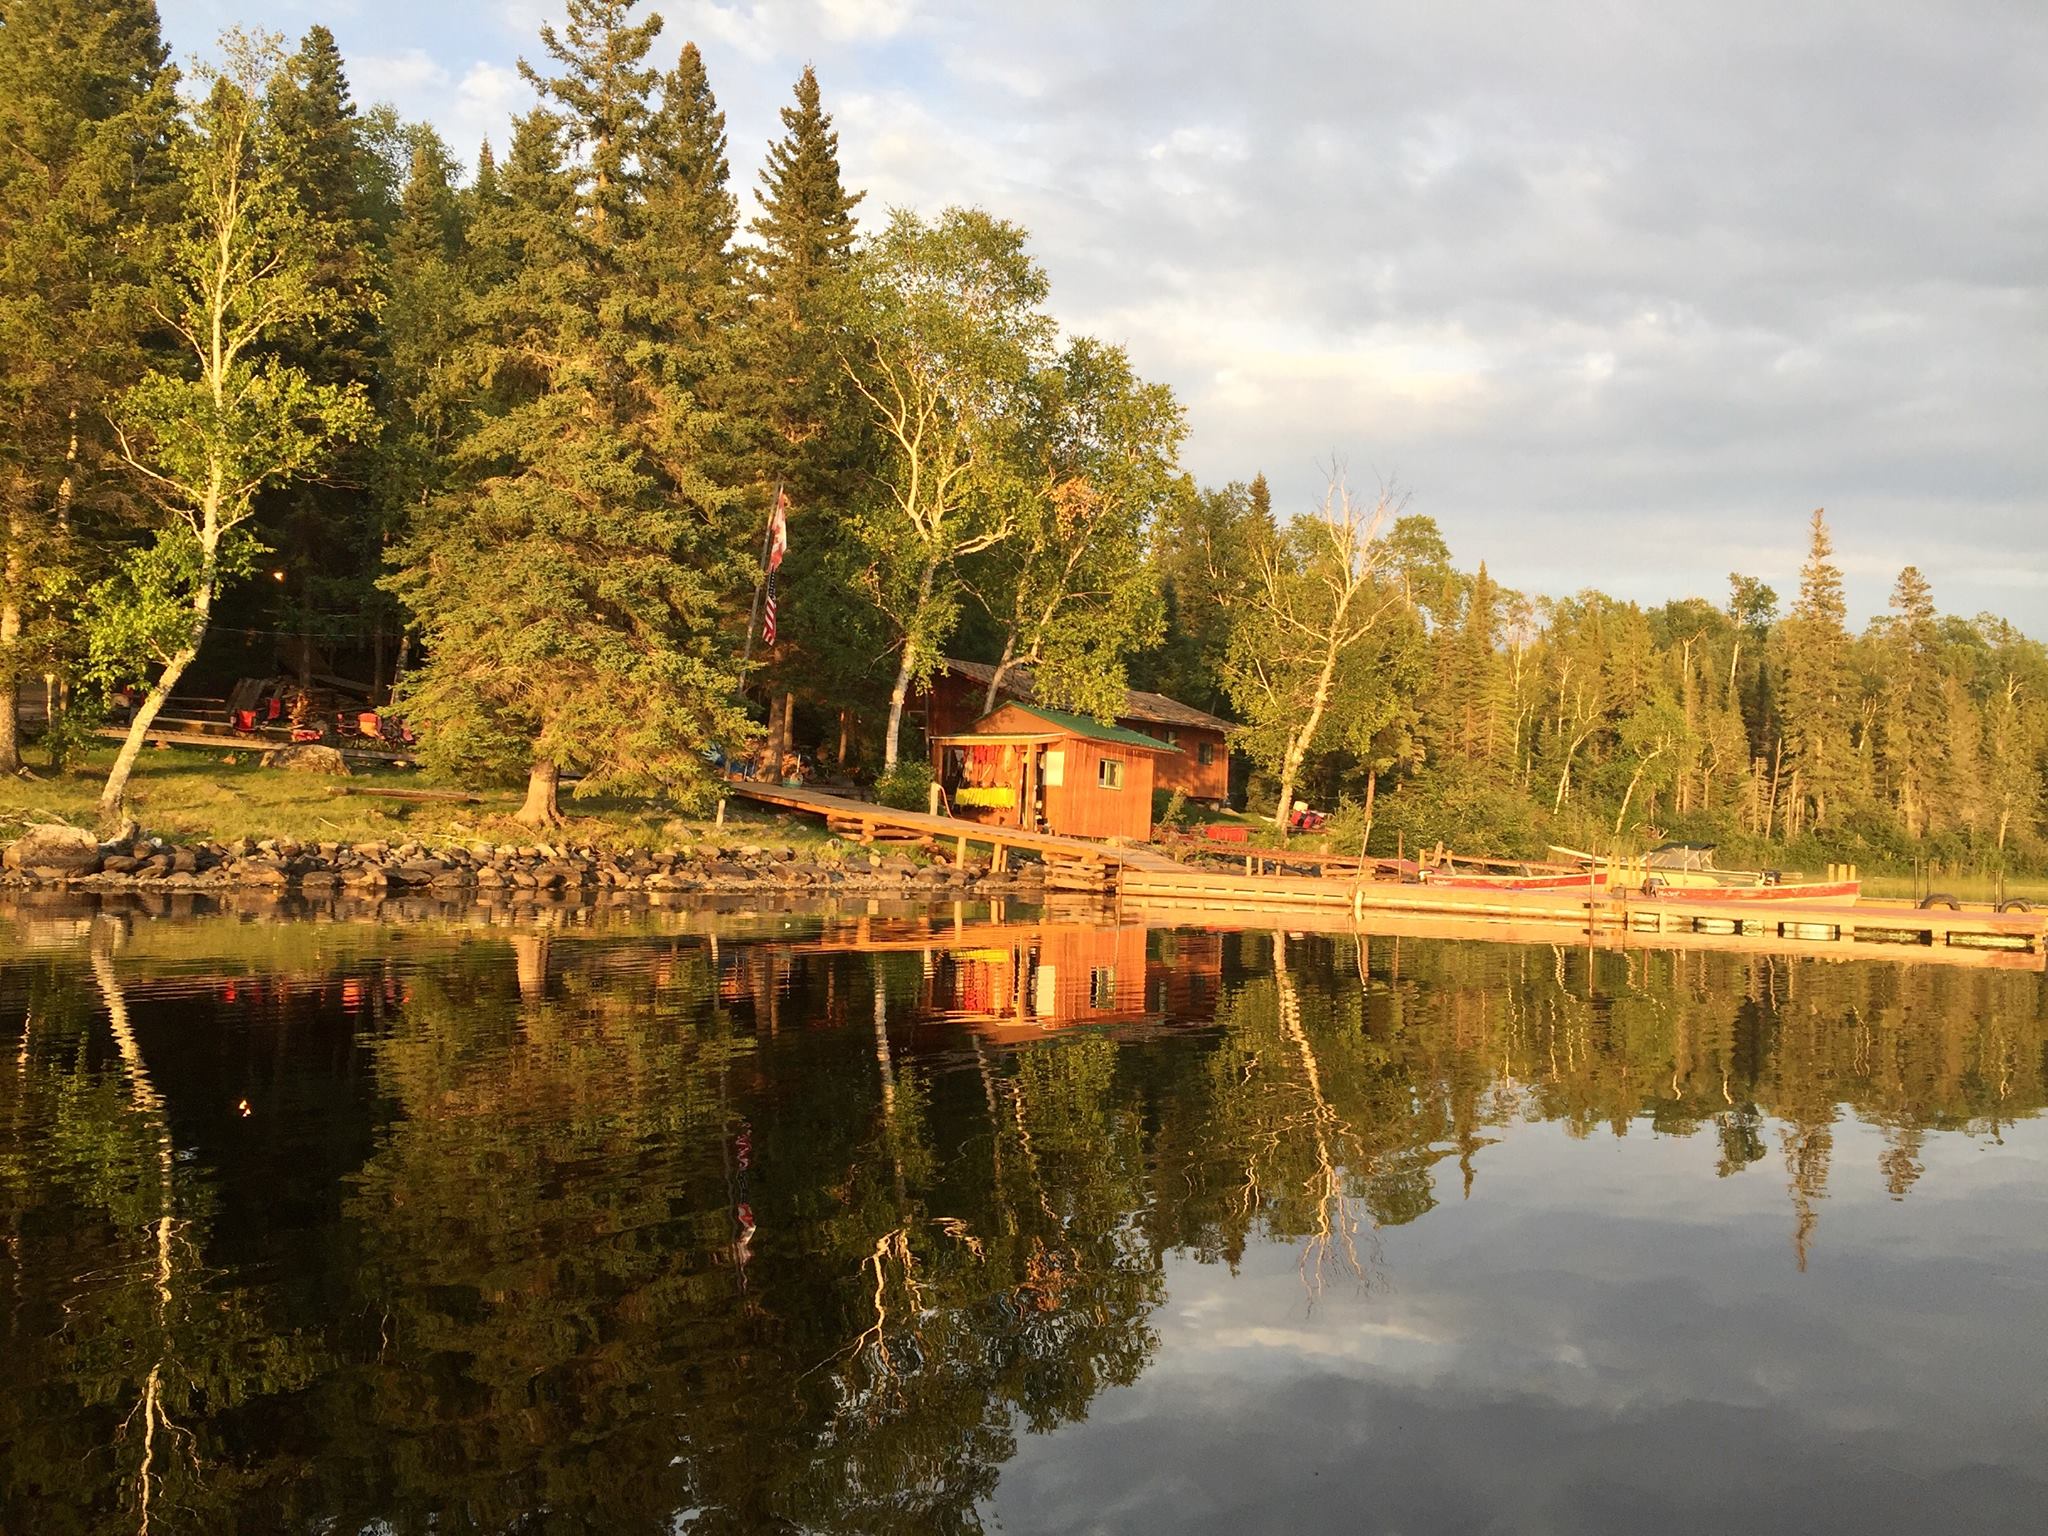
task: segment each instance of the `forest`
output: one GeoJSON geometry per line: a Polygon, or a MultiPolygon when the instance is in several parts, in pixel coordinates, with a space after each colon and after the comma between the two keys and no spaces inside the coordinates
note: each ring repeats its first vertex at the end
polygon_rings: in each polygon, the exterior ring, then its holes
{"type": "Polygon", "coordinates": [[[139,701],[99,802],[108,828],[125,825],[127,782],[150,723],[176,690],[280,671],[360,677],[416,730],[430,770],[463,783],[526,783],[525,822],[558,821],[561,789],[704,802],[709,747],[741,751],[782,697],[824,766],[918,797],[915,688],[948,655],[1031,667],[1041,701],[1107,717],[1135,685],[1241,721],[1242,794],[1261,813],[1304,800],[1338,812],[1331,833],[1384,850],[1425,841],[1517,853],[1678,837],[1723,841],[1754,857],[2040,868],[2048,749],[2048,649],[1993,615],[1945,616],[1918,569],[1900,571],[1887,613],[1852,631],[1825,514],[1812,511],[1808,560],[1785,593],[1740,572],[1664,605],[1508,591],[1450,547],[1421,487],[1355,486],[1335,462],[1320,505],[1276,508],[1261,476],[1205,487],[1181,469],[1186,414],[1119,344],[1063,328],[1027,232],[992,209],[874,209],[846,179],[820,80],[803,70],[744,218],[722,114],[699,52],[634,0],[573,0],[520,66],[539,104],[473,151],[354,95],[333,34],[228,33],[204,63],[173,65],[150,0],[8,0],[0,6],[0,772],[76,759],[122,689],[139,701]],[[758,627],[772,513],[787,523],[758,627]],[[35,741],[18,718],[23,691],[47,701],[35,741]]]}

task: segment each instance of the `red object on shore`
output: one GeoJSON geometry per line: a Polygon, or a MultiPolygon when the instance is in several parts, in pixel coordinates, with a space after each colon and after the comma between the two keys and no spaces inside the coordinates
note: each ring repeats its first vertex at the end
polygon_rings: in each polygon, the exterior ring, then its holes
{"type": "Polygon", "coordinates": [[[1247,826],[1218,823],[1207,825],[1204,830],[1205,837],[1213,841],[1224,842],[1243,843],[1248,841],[1251,829],[1247,826]]]}

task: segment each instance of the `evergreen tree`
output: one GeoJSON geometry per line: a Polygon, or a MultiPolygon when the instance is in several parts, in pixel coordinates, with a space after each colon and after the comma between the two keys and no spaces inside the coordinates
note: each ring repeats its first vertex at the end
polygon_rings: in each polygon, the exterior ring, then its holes
{"type": "Polygon", "coordinates": [[[151,334],[138,225],[164,213],[165,149],[176,115],[175,84],[151,0],[16,0],[0,12],[0,359],[0,693],[0,774],[21,768],[15,695],[23,677],[71,670],[80,639],[72,618],[81,589],[113,542],[107,522],[125,510],[125,482],[106,473],[112,447],[106,416],[115,393],[142,375],[151,334]]]}
{"type": "Polygon", "coordinates": [[[1783,713],[1788,761],[1796,773],[1798,789],[1788,807],[1794,832],[1806,825],[1805,808],[1810,803],[1814,828],[1828,826],[1832,813],[1838,814],[1854,773],[1852,729],[1854,717],[1841,572],[1832,560],[1832,546],[1821,509],[1812,515],[1809,557],[1802,568],[1800,595],[1781,631],[1783,713]]]}
{"type": "MultiPolygon", "coordinates": [[[[266,592],[281,605],[274,611],[285,660],[303,677],[336,664],[335,650],[359,641],[366,616],[373,626],[384,622],[389,604],[375,589],[381,555],[381,524],[371,486],[375,473],[374,448],[367,442],[337,454],[320,477],[272,490],[259,508],[258,534],[271,548],[285,580],[266,592]]],[[[328,232],[314,282],[333,296],[374,294],[379,279],[375,209],[383,173],[367,140],[367,125],[355,106],[338,44],[326,26],[310,27],[269,90],[266,107],[282,157],[279,168],[308,217],[328,232]]],[[[284,361],[318,384],[374,390],[378,331],[374,305],[350,302],[302,324],[280,351],[284,361]]]]}
{"type": "Polygon", "coordinates": [[[750,222],[749,301],[740,343],[752,466],[750,498],[759,528],[779,485],[788,498],[789,548],[781,578],[781,639],[769,666],[778,684],[833,698],[842,705],[875,700],[872,659],[889,646],[873,607],[861,599],[858,582],[867,562],[854,535],[853,512],[879,457],[865,406],[851,387],[835,339],[835,291],[851,267],[856,231],[854,212],[863,195],[845,188],[838,160],[838,136],[822,107],[817,77],[808,65],[795,86],[795,104],[781,110],[784,133],[768,150],[757,195],[762,212],[750,222]]]}
{"type": "MultiPolygon", "coordinates": [[[[430,756],[469,773],[526,769],[529,790],[520,818],[536,825],[558,821],[557,786],[563,769],[583,772],[583,785],[685,790],[702,779],[701,744],[736,740],[746,727],[731,705],[738,678],[723,623],[741,573],[728,540],[727,496],[700,460],[710,422],[689,386],[689,351],[666,317],[675,303],[690,304],[651,234],[683,201],[687,143],[674,133],[655,151],[646,58],[660,21],[630,22],[631,4],[572,0],[564,33],[541,33],[559,74],[523,69],[553,106],[521,119],[492,204],[478,209],[470,366],[483,407],[459,448],[464,483],[433,501],[400,551],[392,586],[412,607],[428,654],[400,701],[423,727],[430,756]]],[[[699,161],[697,187],[716,186],[716,168],[699,161]]],[[[693,103],[677,101],[671,118],[692,120],[693,103]]]]}
{"type": "Polygon", "coordinates": [[[1894,617],[1885,635],[1881,655],[1884,706],[1881,718],[1885,781],[1907,837],[1922,837],[1928,826],[1939,760],[1938,745],[1942,708],[1936,613],[1929,585],[1915,566],[1903,568],[1890,597],[1894,617]]]}
{"type": "Polygon", "coordinates": [[[1241,481],[1219,490],[1203,490],[1185,475],[1174,482],[1171,495],[1151,524],[1150,563],[1162,604],[1161,639],[1131,659],[1130,670],[1134,686],[1164,693],[1210,713],[1227,714],[1231,706],[1223,681],[1232,609],[1243,593],[1248,552],[1257,542],[1249,532],[1251,488],[1241,481]]]}
{"type": "MultiPolygon", "coordinates": [[[[467,203],[454,187],[455,167],[452,155],[431,128],[414,130],[410,167],[387,250],[377,403],[383,428],[375,455],[373,476],[379,554],[404,532],[434,497],[452,487],[456,468],[453,448],[470,425],[469,402],[460,367],[470,289],[466,250],[467,203]]],[[[405,641],[387,611],[391,599],[380,590],[371,623],[371,681],[377,694],[402,666],[405,641]]]]}

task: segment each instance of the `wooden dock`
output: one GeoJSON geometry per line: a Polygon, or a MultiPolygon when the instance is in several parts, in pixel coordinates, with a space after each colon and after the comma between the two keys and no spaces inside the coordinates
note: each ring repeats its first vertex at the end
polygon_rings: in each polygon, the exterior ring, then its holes
{"type": "Polygon", "coordinates": [[[1126,913],[1203,920],[1200,914],[1263,913],[1287,923],[1307,917],[1358,929],[1387,919],[1427,919],[1447,937],[1510,937],[1499,929],[1546,930],[1553,943],[1569,929],[1590,937],[1656,936],[1663,947],[1821,950],[1846,958],[1937,959],[1969,964],[2007,964],[2034,970],[2048,969],[2048,915],[1919,909],[1907,903],[1867,902],[1848,907],[1779,903],[1731,903],[1633,898],[1608,893],[1491,891],[1297,876],[1250,876],[1215,871],[1125,869],[1118,888],[1126,913]]]}
{"type": "Polygon", "coordinates": [[[1321,867],[1320,874],[1270,874],[1191,866],[1155,851],[901,810],[803,788],[732,780],[727,793],[763,805],[817,816],[843,835],[867,842],[901,840],[952,846],[956,859],[972,844],[989,847],[997,869],[1010,849],[1029,849],[1047,862],[1051,886],[1072,882],[1116,894],[1123,917],[1206,926],[1278,926],[1536,942],[1588,942],[1605,946],[1817,952],[1843,959],[1868,957],[2048,971],[2048,914],[1917,908],[1909,903],[1871,901],[1843,907],[1785,902],[1728,903],[1577,890],[1521,891],[1461,888],[1368,878],[1353,859],[1256,850],[1254,868],[1284,859],[1321,867]]]}
{"type": "Polygon", "coordinates": [[[1167,873],[1183,867],[1160,852],[898,809],[804,788],[732,779],[725,793],[762,805],[818,816],[833,830],[863,843],[898,841],[953,845],[956,858],[963,857],[971,844],[989,847],[994,867],[1003,868],[1010,849],[1027,849],[1039,855],[1050,867],[1094,871],[1107,878],[1135,868],[1167,873]]]}

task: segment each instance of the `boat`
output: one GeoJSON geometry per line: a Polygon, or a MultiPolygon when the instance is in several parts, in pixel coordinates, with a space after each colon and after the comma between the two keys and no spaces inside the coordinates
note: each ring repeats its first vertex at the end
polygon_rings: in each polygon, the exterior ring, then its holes
{"type": "Polygon", "coordinates": [[[1440,849],[1413,873],[1414,880],[1439,888],[1537,892],[1560,891],[1601,891],[1610,877],[1600,865],[1573,867],[1569,865],[1508,858],[1481,857],[1444,852],[1440,849]]]}
{"type": "Polygon", "coordinates": [[[1617,889],[1628,888],[1646,898],[1696,902],[1790,902],[1817,905],[1852,905],[1860,898],[1860,879],[1835,878],[1819,881],[1805,880],[1798,872],[1721,869],[1715,863],[1716,844],[1674,841],[1655,848],[1639,859],[1616,862],[1593,854],[1552,845],[1552,851],[1580,860],[1589,870],[1611,871],[1611,882],[1617,889]]]}
{"type": "Polygon", "coordinates": [[[1609,877],[1603,868],[1570,873],[1508,874],[1421,869],[1416,876],[1419,881],[1437,888],[1544,892],[1573,890],[1588,891],[1604,890],[1609,877]]]}

